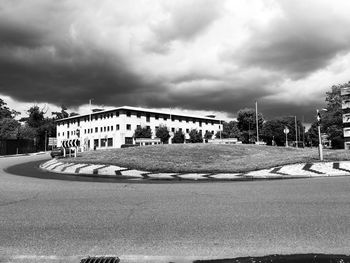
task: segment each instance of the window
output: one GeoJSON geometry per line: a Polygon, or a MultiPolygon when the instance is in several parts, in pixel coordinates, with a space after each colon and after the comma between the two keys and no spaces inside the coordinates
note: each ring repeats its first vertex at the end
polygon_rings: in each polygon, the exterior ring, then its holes
{"type": "Polygon", "coordinates": [[[108,148],[109,147],[113,147],[113,138],[108,138],[107,143],[108,148]]]}
{"type": "Polygon", "coordinates": [[[156,121],[157,120],[159,119],[159,115],[157,113],[155,116],[156,121]]]}
{"type": "Polygon", "coordinates": [[[141,127],[141,125],[137,125],[137,128],[140,129],[141,127]]]}
{"type": "Polygon", "coordinates": [[[86,129],[84,129],[84,134],[86,134],[86,129]]]}
{"type": "Polygon", "coordinates": [[[62,136],[64,136],[64,132],[62,132],[62,136]]]}
{"type": "Polygon", "coordinates": [[[98,144],[99,140],[98,139],[94,139],[94,147],[99,147],[99,142],[98,144]]]}
{"type": "Polygon", "coordinates": [[[150,126],[146,126],[146,127],[149,131],[150,127],[150,126]]]}
{"type": "Polygon", "coordinates": [[[94,116],[95,120],[98,120],[98,116],[96,115],[94,116]]]}
{"type": "Polygon", "coordinates": [[[106,145],[106,141],[108,140],[104,139],[101,139],[101,147],[105,147],[106,145]]]}
{"type": "Polygon", "coordinates": [[[146,122],[150,122],[150,114],[146,114],[146,122]]]}
{"type": "Polygon", "coordinates": [[[106,132],[106,127],[103,128],[104,132],[106,132]]]}
{"type": "Polygon", "coordinates": [[[98,127],[95,127],[95,133],[99,132],[98,131],[98,127]]]}
{"type": "Polygon", "coordinates": [[[190,122],[188,121],[190,120],[186,118],[186,123],[190,122]]]}
{"type": "Polygon", "coordinates": [[[117,111],[115,112],[117,117],[119,116],[119,111],[117,111]]]}
{"type": "Polygon", "coordinates": [[[171,128],[171,131],[174,132],[175,132],[175,128],[171,128]]]}
{"type": "Polygon", "coordinates": [[[113,126],[110,126],[110,130],[113,131],[113,126]]]}
{"type": "Polygon", "coordinates": [[[196,123],[196,120],[195,119],[191,120],[194,122],[192,123],[196,123]]]}
{"type": "Polygon", "coordinates": [[[159,128],[157,125],[155,128],[156,133],[159,128]]]}
{"type": "Polygon", "coordinates": [[[165,120],[166,122],[167,118],[166,115],[165,117],[164,115],[163,120],[165,120]]]}
{"type": "Polygon", "coordinates": [[[102,126],[100,129],[101,133],[103,130],[102,126]]]}
{"type": "Polygon", "coordinates": [[[200,120],[199,125],[201,128],[202,126],[202,122],[200,120]]]}
{"type": "Polygon", "coordinates": [[[133,144],[133,138],[131,137],[125,137],[125,144],[133,144]]]}
{"type": "Polygon", "coordinates": [[[127,124],[126,127],[127,130],[131,130],[131,124],[127,124]]]}
{"type": "Polygon", "coordinates": [[[107,125],[107,131],[111,130],[110,129],[109,125],[108,127],[107,125]]]}
{"type": "Polygon", "coordinates": [[[182,132],[182,128],[179,128],[179,131],[182,132]]]}
{"type": "Polygon", "coordinates": [[[116,125],[116,130],[119,130],[120,128],[119,124],[116,125]]]}
{"type": "Polygon", "coordinates": [[[186,133],[189,133],[189,129],[186,129],[186,133]]]}
{"type": "Polygon", "coordinates": [[[175,121],[175,117],[173,116],[171,116],[171,121],[175,121]]]}
{"type": "Polygon", "coordinates": [[[131,116],[131,112],[129,111],[126,112],[127,117],[130,117],[131,116]]]}
{"type": "Polygon", "coordinates": [[[141,118],[141,113],[139,111],[137,114],[137,118],[141,118]]]}
{"type": "Polygon", "coordinates": [[[58,133],[58,136],[60,136],[60,133],[58,133]]]}

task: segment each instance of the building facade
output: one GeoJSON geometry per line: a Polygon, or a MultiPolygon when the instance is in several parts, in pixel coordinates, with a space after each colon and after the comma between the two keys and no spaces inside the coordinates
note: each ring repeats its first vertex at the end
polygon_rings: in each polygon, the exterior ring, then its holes
{"type": "Polygon", "coordinates": [[[350,149],[350,87],[342,87],[341,90],[342,108],[343,114],[342,119],[343,117],[343,128],[344,144],[344,148],[346,149],[350,149]]]}
{"type": "Polygon", "coordinates": [[[207,132],[211,132],[214,136],[218,131],[222,130],[222,121],[211,117],[202,117],[173,114],[168,112],[154,111],[142,108],[124,106],[115,109],[93,112],[91,114],[79,115],[55,121],[57,125],[57,146],[61,147],[63,141],[77,139],[80,141],[80,145],[87,149],[119,148],[124,144],[134,144],[135,142],[133,137],[135,129],[139,126],[142,127],[149,127],[152,131],[152,138],[155,138],[157,128],[161,126],[166,126],[169,130],[171,134],[179,130],[181,130],[186,136],[192,129],[196,129],[204,135],[207,132]]]}

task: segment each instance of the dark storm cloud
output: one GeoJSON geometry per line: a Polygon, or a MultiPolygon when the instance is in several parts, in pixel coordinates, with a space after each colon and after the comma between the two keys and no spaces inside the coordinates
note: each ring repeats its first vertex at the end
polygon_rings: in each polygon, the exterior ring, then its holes
{"type": "Polygon", "coordinates": [[[112,1],[105,5],[95,2],[35,0],[33,5],[27,1],[7,1],[0,3],[0,94],[24,102],[46,102],[58,105],[77,106],[88,103],[89,99],[94,98],[94,103],[112,106],[126,105],[159,108],[173,107],[196,110],[223,111],[233,116],[240,108],[253,107],[257,99],[263,113],[268,116],[291,115],[311,115],[317,100],[307,102],[286,96],[285,87],[281,87],[287,78],[300,78],[325,66],[338,54],[348,51],[350,41],[349,24],[340,17],[322,15],[319,19],[314,13],[298,10],[297,5],[282,4],[283,15],[273,19],[267,27],[251,26],[252,38],[237,50],[224,53],[230,57],[223,62],[215,51],[227,47],[234,38],[227,39],[230,23],[235,21],[230,12],[223,12],[221,2],[209,0],[186,0],[182,3],[171,1],[158,1],[160,13],[153,20],[147,21],[143,18],[154,17],[152,12],[144,16],[145,10],[134,16],[136,10],[123,9],[124,2],[112,1]],[[284,98],[283,102],[276,96],[277,92],[284,98]],[[342,28],[333,27],[335,22],[342,28]],[[170,49],[174,43],[176,50],[170,49]]]}
{"type": "Polygon", "coordinates": [[[140,90],[146,89],[151,90],[157,87],[141,77],[136,75],[128,67],[127,63],[122,55],[105,50],[87,39],[74,42],[70,36],[70,22],[64,20],[71,17],[71,13],[67,13],[67,7],[53,2],[51,6],[44,4],[42,12],[43,17],[37,19],[33,14],[22,13],[21,8],[14,11],[10,8],[0,11],[0,60],[0,93],[14,98],[20,101],[26,101],[49,102],[57,105],[62,104],[69,106],[77,106],[88,102],[91,97],[109,105],[133,104],[133,99],[140,90]],[[51,16],[47,16],[51,11],[55,13],[51,16]],[[45,19],[49,19],[47,23],[43,23],[45,19]]]}
{"type": "MultiPolygon", "coordinates": [[[[152,88],[146,81],[142,81],[139,77],[128,71],[123,63],[119,61],[117,57],[110,58],[110,54],[104,54],[100,52],[95,52],[91,54],[75,51],[75,54],[67,60],[59,61],[51,60],[44,56],[43,60],[34,59],[34,61],[29,60],[25,61],[21,59],[15,60],[13,54],[6,57],[2,56],[0,60],[0,68],[4,69],[0,72],[1,80],[0,78],[1,93],[12,96],[21,101],[30,101],[35,100],[39,102],[48,102],[58,105],[62,103],[69,106],[77,106],[85,103],[91,98],[113,105],[118,104],[132,104],[133,97],[143,89],[151,90],[152,88]],[[85,58],[80,60],[79,55],[85,58]]],[[[3,48],[0,52],[6,52],[3,48]]]]}
{"type": "Polygon", "coordinates": [[[144,44],[145,50],[157,53],[166,54],[169,50],[171,41],[177,40],[188,41],[194,38],[207,29],[220,15],[221,9],[221,5],[218,1],[210,0],[192,0],[177,5],[175,1],[163,5],[164,11],[168,14],[167,18],[155,23],[150,26],[155,36],[155,40],[144,44]]]}
{"type": "MultiPolygon", "coordinates": [[[[331,11],[332,4],[324,5],[321,1],[319,5],[306,2],[292,1],[279,1],[280,6],[283,13],[270,21],[267,25],[262,26],[258,25],[250,26],[251,34],[249,39],[244,45],[239,54],[230,56],[239,64],[249,67],[258,67],[269,70],[284,72],[289,78],[296,79],[302,78],[328,65],[337,55],[346,53],[350,51],[350,20],[345,16],[338,16],[331,11]]],[[[336,5],[337,1],[333,3],[336,5]]]]}

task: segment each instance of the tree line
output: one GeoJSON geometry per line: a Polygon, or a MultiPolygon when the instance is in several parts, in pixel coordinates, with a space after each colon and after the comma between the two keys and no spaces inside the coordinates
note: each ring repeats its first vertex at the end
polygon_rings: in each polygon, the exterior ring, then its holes
{"type": "MultiPolygon", "coordinates": [[[[287,141],[296,141],[303,142],[307,146],[318,146],[318,136],[316,116],[315,111],[315,120],[307,132],[303,124],[299,119],[295,124],[295,116],[283,116],[272,119],[264,119],[263,113],[258,113],[258,118],[254,109],[246,108],[240,110],[236,113],[237,119],[232,121],[222,123],[223,127],[222,131],[215,134],[215,138],[236,138],[244,143],[255,143],[257,139],[256,127],[258,126],[259,132],[259,141],[263,141],[270,145],[284,146],[286,141],[284,130],[287,127],[289,131],[287,141]],[[259,122],[256,126],[256,118],[259,122]]],[[[15,118],[21,114],[17,111],[9,108],[4,100],[0,98],[0,140],[9,139],[27,139],[34,140],[38,150],[44,149],[46,137],[56,137],[56,127],[55,120],[77,115],[75,112],[68,113],[66,106],[62,105],[60,111],[56,112],[51,112],[51,117],[46,117],[47,109],[41,108],[36,105],[31,106],[27,111],[28,116],[17,119],[15,118]]],[[[325,110],[321,114],[321,132],[327,135],[328,139],[332,141],[332,148],[344,148],[342,116],[341,97],[341,88],[346,87],[350,87],[350,82],[344,84],[332,86],[330,90],[326,93],[325,106],[325,110]]],[[[194,129],[189,132],[189,142],[197,144],[213,137],[213,134],[209,132],[203,134],[194,129]]],[[[165,143],[170,139],[170,130],[165,126],[160,126],[157,130],[155,135],[165,143]]],[[[152,131],[144,127],[138,127],[134,133],[134,138],[152,138],[152,131]]],[[[183,143],[185,140],[185,135],[180,129],[173,133],[173,143],[183,143]]]]}
{"type": "Polygon", "coordinates": [[[65,118],[76,115],[78,114],[74,112],[68,113],[67,108],[63,104],[61,107],[61,111],[57,112],[51,112],[51,117],[44,117],[47,112],[47,107],[41,108],[36,105],[31,106],[27,111],[28,116],[23,117],[18,120],[15,118],[21,114],[15,110],[9,108],[4,100],[0,98],[0,140],[17,139],[22,139],[33,140],[37,150],[41,150],[45,149],[45,143],[47,144],[47,140],[45,141],[48,137],[56,137],[56,127],[55,120],[65,118]]]}

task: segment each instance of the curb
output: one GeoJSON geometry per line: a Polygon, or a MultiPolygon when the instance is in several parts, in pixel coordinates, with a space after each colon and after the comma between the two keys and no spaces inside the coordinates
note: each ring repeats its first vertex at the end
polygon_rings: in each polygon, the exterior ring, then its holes
{"type": "Polygon", "coordinates": [[[350,161],[333,162],[305,163],[294,164],[253,171],[245,173],[162,173],[130,169],[114,165],[98,164],[70,163],[61,162],[57,159],[53,159],[41,164],[39,167],[43,170],[50,172],[83,176],[106,178],[124,179],[131,180],[146,180],[181,181],[240,181],[263,180],[269,180],[292,179],[302,178],[350,176],[350,161]]]}
{"type": "Polygon", "coordinates": [[[34,153],[27,153],[21,154],[5,155],[0,155],[0,158],[17,157],[26,156],[32,156],[45,154],[50,152],[36,152],[34,153]]]}

